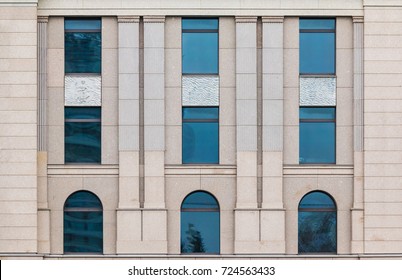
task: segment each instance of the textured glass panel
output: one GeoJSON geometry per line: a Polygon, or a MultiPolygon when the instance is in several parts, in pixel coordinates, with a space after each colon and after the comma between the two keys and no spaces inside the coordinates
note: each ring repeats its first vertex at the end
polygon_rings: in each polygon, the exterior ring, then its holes
{"type": "Polygon", "coordinates": [[[195,122],[193,123],[183,123],[182,147],[182,155],[183,163],[207,163],[212,164],[219,163],[219,139],[218,135],[219,131],[218,123],[214,122],[207,122],[205,123],[195,122]]]}
{"type": "Polygon", "coordinates": [[[184,108],[182,109],[183,115],[183,120],[199,119],[203,119],[207,120],[210,119],[217,120],[219,116],[219,108],[215,107],[210,107],[196,108],[198,107],[193,108],[189,107],[191,108],[184,108]]]}
{"type": "Polygon", "coordinates": [[[182,77],[182,106],[219,106],[219,76],[203,75],[192,76],[186,75],[182,77]]]}
{"type": "Polygon", "coordinates": [[[335,108],[331,108],[319,107],[313,108],[303,107],[302,109],[301,107],[299,111],[300,115],[300,119],[322,119],[335,120],[335,108]]]}
{"type": "Polygon", "coordinates": [[[300,77],[300,106],[336,106],[336,78],[320,78],[300,77]]]}
{"type": "Polygon", "coordinates": [[[101,122],[65,122],[65,163],[101,163],[101,122]]]}
{"type": "Polygon", "coordinates": [[[303,164],[326,163],[335,163],[335,122],[327,122],[301,122],[299,127],[300,131],[299,144],[300,153],[299,162],[303,164]]]}
{"type": "Polygon", "coordinates": [[[93,194],[89,192],[85,191],[80,191],[71,195],[67,200],[64,207],[67,208],[72,208],[76,207],[83,208],[81,207],[88,208],[103,209],[100,200],[93,194]]]}
{"type": "Polygon", "coordinates": [[[218,29],[218,19],[183,19],[182,22],[182,29],[204,29],[202,30],[209,29],[218,29]]]}
{"type": "Polygon", "coordinates": [[[335,29],[335,19],[300,19],[299,24],[299,28],[302,29],[335,29]]]}
{"type": "Polygon", "coordinates": [[[64,211],[64,253],[83,253],[87,252],[94,253],[102,253],[103,249],[103,215],[101,211],[95,212],[88,211],[88,212],[81,211],[77,212],[72,212],[64,211]]]}
{"type": "Polygon", "coordinates": [[[335,74],[335,33],[300,33],[300,70],[299,68],[300,74],[335,74]]]}
{"type": "Polygon", "coordinates": [[[181,253],[203,253],[218,254],[220,251],[220,226],[219,211],[215,212],[181,212],[181,253]]]}
{"type": "Polygon", "coordinates": [[[182,33],[182,74],[218,74],[218,33],[182,33]]]}
{"type": "Polygon", "coordinates": [[[65,33],[65,73],[101,73],[101,33],[99,32],[90,33],[82,32],[73,32],[71,33],[65,33]]]}
{"type": "Polygon", "coordinates": [[[91,108],[83,107],[65,107],[65,119],[100,119],[101,117],[101,108],[95,108],[89,107],[91,108]]]}
{"type": "Polygon", "coordinates": [[[219,208],[218,204],[215,198],[211,195],[205,192],[203,192],[199,191],[199,192],[192,193],[192,194],[186,197],[182,205],[182,209],[191,208],[219,208]]]}
{"type": "Polygon", "coordinates": [[[336,235],[336,212],[335,211],[331,212],[299,212],[298,219],[298,228],[299,232],[298,237],[298,249],[299,253],[336,253],[337,248],[336,235]]]}
{"type": "Polygon", "coordinates": [[[65,106],[101,106],[101,76],[77,76],[65,76],[65,106]]]}
{"type": "Polygon", "coordinates": [[[303,197],[303,198],[299,205],[299,209],[302,208],[335,208],[335,205],[332,199],[326,194],[322,192],[315,191],[310,193],[303,197]]]}
{"type": "Polygon", "coordinates": [[[65,22],[65,30],[97,30],[101,29],[101,20],[99,19],[66,19],[65,22]]]}

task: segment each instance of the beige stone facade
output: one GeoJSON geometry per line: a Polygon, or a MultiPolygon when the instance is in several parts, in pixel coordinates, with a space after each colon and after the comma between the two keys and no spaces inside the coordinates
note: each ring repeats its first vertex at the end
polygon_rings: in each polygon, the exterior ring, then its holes
{"type": "Polygon", "coordinates": [[[402,258],[402,27],[402,0],[301,0],[223,0],[219,1],[197,0],[177,1],[129,0],[123,1],[0,0],[0,258],[238,258],[402,258]],[[182,164],[182,18],[211,17],[219,19],[219,164],[182,164]],[[336,95],[336,164],[299,164],[299,107],[300,93],[299,56],[299,17],[336,19],[336,95]],[[64,141],[65,71],[64,65],[65,53],[64,21],[66,17],[101,17],[101,120],[101,164],[65,164],[64,141]],[[103,211],[103,255],[63,254],[63,216],[66,199],[80,189],[91,192],[101,200],[103,211]],[[199,190],[211,193],[219,201],[220,224],[219,234],[220,254],[181,255],[180,240],[181,205],[186,195],[199,190]],[[301,199],[310,191],[321,191],[330,195],[336,203],[336,254],[298,255],[298,209],[301,199]]]}

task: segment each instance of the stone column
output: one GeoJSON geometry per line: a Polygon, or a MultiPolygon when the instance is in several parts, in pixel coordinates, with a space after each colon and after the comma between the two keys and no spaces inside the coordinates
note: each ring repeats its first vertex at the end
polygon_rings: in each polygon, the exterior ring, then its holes
{"type": "Polygon", "coordinates": [[[165,97],[165,16],[145,16],[144,19],[144,199],[143,222],[143,243],[145,252],[167,253],[167,213],[165,207],[165,97]]]}
{"type": "Polygon", "coordinates": [[[142,220],[139,201],[139,178],[140,174],[139,169],[139,108],[139,17],[118,17],[118,53],[119,67],[118,71],[119,75],[119,116],[118,120],[119,128],[119,200],[117,212],[117,253],[124,253],[133,252],[133,243],[140,241],[142,237],[141,232],[142,220]]]}
{"type": "Polygon", "coordinates": [[[363,17],[353,17],[353,36],[354,66],[353,101],[354,105],[353,109],[354,113],[354,190],[354,196],[352,212],[352,253],[364,253],[364,180],[364,130],[364,113],[363,109],[364,101],[364,67],[363,63],[364,59],[363,52],[364,40],[363,17]]]}
{"type": "Polygon", "coordinates": [[[37,189],[38,197],[38,253],[50,253],[50,210],[48,205],[47,166],[47,98],[47,35],[48,17],[38,17],[38,65],[38,147],[38,191],[37,189]]]}
{"type": "Polygon", "coordinates": [[[235,253],[244,253],[255,252],[256,248],[256,242],[260,240],[259,223],[260,219],[257,207],[257,17],[236,17],[236,124],[237,168],[237,197],[235,213],[235,253]]]}
{"type": "Polygon", "coordinates": [[[263,195],[261,217],[261,239],[267,241],[267,250],[271,253],[285,253],[285,215],[283,207],[283,112],[284,101],[283,90],[284,56],[283,31],[284,17],[263,17],[263,65],[262,69],[263,81],[263,142],[263,195]],[[275,228],[271,227],[275,222],[275,228]]]}

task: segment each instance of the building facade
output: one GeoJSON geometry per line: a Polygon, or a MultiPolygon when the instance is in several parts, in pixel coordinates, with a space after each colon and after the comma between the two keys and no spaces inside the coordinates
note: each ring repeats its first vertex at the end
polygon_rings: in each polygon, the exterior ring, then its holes
{"type": "Polygon", "coordinates": [[[1,0],[0,5],[0,258],[271,258],[402,258],[402,1],[396,0],[275,0],[207,0],[123,1],[1,0]]]}

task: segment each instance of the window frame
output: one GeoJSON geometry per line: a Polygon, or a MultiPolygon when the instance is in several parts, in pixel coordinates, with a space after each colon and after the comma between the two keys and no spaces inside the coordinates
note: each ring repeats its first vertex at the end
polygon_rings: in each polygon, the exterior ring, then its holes
{"type": "Polygon", "coordinates": [[[299,20],[299,76],[302,77],[335,77],[337,72],[337,65],[336,61],[337,55],[337,46],[336,42],[337,34],[336,29],[337,21],[336,17],[300,17],[299,20]],[[305,72],[307,73],[300,72],[301,60],[300,61],[301,56],[300,54],[301,50],[300,39],[300,34],[303,33],[333,33],[334,35],[334,54],[333,58],[334,64],[334,72],[332,73],[313,73],[305,72]],[[332,29],[317,28],[309,29],[301,29],[300,26],[300,20],[334,20],[334,28],[332,29]]]}
{"type": "Polygon", "coordinates": [[[100,118],[87,119],[83,118],[65,118],[64,121],[64,164],[67,165],[89,165],[94,164],[98,165],[101,164],[102,160],[102,107],[98,106],[91,107],[87,106],[65,106],[64,111],[65,113],[67,108],[68,109],[78,108],[82,109],[84,108],[87,109],[97,109],[101,112],[99,112],[100,118]],[[99,161],[97,162],[88,162],[66,161],[66,132],[65,134],[66,128],[66,123],[99,123],[100,127],[100,139],[99,137],[100,148],[99,161]]]}
{"type": "Polygon", "coordinates": [[[336,119],[337,119],[336,115],[337,113],[336,106],[300,106],[299,109],[299,164],[302,165],[336,165],[337,159],[336,161],[337,151],[337,140],[337,124],[336,119]],[[301,128],[300,124],[302,123],[334,123],[334,145],[333,149],[334,155],[334,161],[332,162],[318,162],[310,163],[312,162],[304,163],[300,161],[301,147],[300,143],[301,141],[301,128]],[[334,109],[334,118],[332,119],[312,119],[300,118],[300,109],[311,109],[314,108],[321,108],[334,109]]]}
{"type": "Polygon", "coordinates": [[[300,199],[298,206],[298,225],[297,223],[298,228],[297,233],[298,231],[298,254],[301,255],[317,254],[318,255],[336,255],[338,252],[338,239],[337,241],[338,235],[338,208],[335,200],[329,193],[319,190],[315,190],[307,193],[300,199]],[[299,247],[299,236],[300,232],[299,221],[299,216],[300,212],[333,212],[335,215],[335,238],[334,238],[336,243],[335,246],[335,252],[300,252],[299,247]],[[316,207],[308,208],[301,208],[300,206],[304,198],[314,193],[321,193],[327,196],[332,202],[334,206],[335,207],[329,208],[325,208],[321,207],[321,208],[316,207]]]}
{"type": "Polygon", "coordinates": [[[186,195],[182,202],[180,206],[180,242],[181,244],[182,237],[181,233],[182,227],[182,213],[185,212],[193,213],[210,212],[217,212],[218,214],[218,231],[219,251],[217,252],[182,252],[180,249],[180,254],[185,255],[219,255],[221,252],[221,212],[221,208],[219,202],[215,196],[209,192],[207,191],[202,190],[198,190],[190,193],[186,195]],[[204,193],[208,195],[213,198],[216,204],[217,208],[183,208],[183,205],[187,198],[188,198],[192,195],[196,194],[197,193],[204,193]]]}
{"type": "Polygon", "coordinates": [[[218,106],[183,106],[182,109],[182,164],[187,165],[219,165],[220,163],[220,128],[219,118],[220,112],[220,107],[218,106]],[[218,127],[217,136],[217,161],[213,163],[203,162],[184,162],[183,154],[184,148],[184,134],[183,132],[184,128],[183,124],[185,123],[217,123],[218,127]],[[192,109],[194,108],[213,108],[217,109],[218,113],[218,117],[215,119],[202,119],[198,118],[188,119],[184,119],[183,114],[183,110],[186,109],[192,109]]]}
{"type": "Polygon", "coordinates": [[[85,190],[80,190],[70,194],[65,201],[63,207],[63,254],[69,255],[76,254],[90,254],[99,255],[103,254],[104,248],[104,223],[103,206],[102,202],[97,195],[92,192],[85,190]],[[75,252],[65,251],[66,240],[65,239],[66,230],[65,223],[65,213],[67,212],[92,212],[96,213],[97,212],[101,212],[102,224],[101,223],[102,233],[102,247],[100,251],[101,252],[75,252]],[[95,198],[96,198],[98,203],[99,203],[99,207],[66,207],[68,200],[78,193],[87,193],[91,195],[95,198]]]}
{"type": "Polygon", "coordinates": [[[219,46],[220,48],[219,41],[219,17],[182,17],[181,20],[181,52],[182,56],[181,61],[181,73],[183,76],[187,75],[191,76],[192,75],[216,76],[219,75],[219,46]],[[208,33],[217,34],[217,50],[216,48],[217,56],[217,62],[216,73],[201,72],[193,73],[188,73],[183,71],[183,67],[184,63],[183,54],[184,47],[183,42],[183,34],[185,33],[208,33]],[[199,20],[217,20],[218,28],[216,29],[195,29],[183,28],[183,20],[192,20],[190,19],[199,20]]]}

